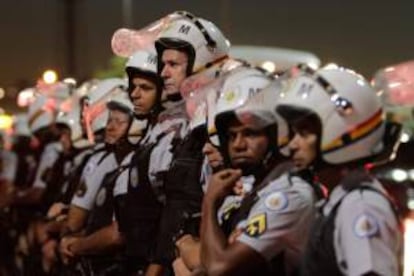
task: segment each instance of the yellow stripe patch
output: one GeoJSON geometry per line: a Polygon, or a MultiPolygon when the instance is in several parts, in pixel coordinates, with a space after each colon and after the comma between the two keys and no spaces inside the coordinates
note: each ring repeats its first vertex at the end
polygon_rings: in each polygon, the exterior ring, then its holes
{"type": "MultiPolygon", "coordinates": [[[[377,128],[380,123],[382,122],[382,109],[380,109],[380,110],[367,120],[346,133],[351,141],[355,141],[368,134],[372,131],[377,128]]],[[[333,150],[334,149],[344,146],[343,135],[342,136],[337,138],[329,144],[323,147],[322,151],[324,152],[333,150]]]]}

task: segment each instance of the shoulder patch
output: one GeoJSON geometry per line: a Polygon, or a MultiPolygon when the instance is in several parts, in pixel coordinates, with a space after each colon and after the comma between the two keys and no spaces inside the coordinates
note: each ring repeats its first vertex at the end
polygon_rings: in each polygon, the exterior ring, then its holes
{"type": "Polygon", "coordinates": [[[283,192],[273,192],[266,197],[265,201],[265,205],[268,210],[273,211],[281,211],[287,208],[289,201],[287,195],[283,192]]]}
{"type": "Polygon", "coordinates": [[[353,227],[354,232],[357,237],[362,238],[369,238],[374,236],[378,234],[379,230],[379,224],[376,218],[373,216],[369,214],[360,214],[355,220],[353,227]]]}
{"type": "Polygon", "coordinates": [[[265,232],[267,228],[266,213],[262,213],[260,214],[255,216],[250,219],[249,220],[245,229],[245,233],[249,236],[252,237],[257,237],[264,233],[265,232]]]}

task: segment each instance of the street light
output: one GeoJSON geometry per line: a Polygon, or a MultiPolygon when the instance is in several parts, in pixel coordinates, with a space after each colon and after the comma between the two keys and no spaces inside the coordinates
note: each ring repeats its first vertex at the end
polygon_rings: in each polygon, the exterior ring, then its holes
{"type": "Polygon", "coordinates": [[[44,82],[44,83],[48,84],[52,84],[56,82],[58,78],[57,73],[53,70],[47,70],[43,73],[42,78],[44,82]]]}

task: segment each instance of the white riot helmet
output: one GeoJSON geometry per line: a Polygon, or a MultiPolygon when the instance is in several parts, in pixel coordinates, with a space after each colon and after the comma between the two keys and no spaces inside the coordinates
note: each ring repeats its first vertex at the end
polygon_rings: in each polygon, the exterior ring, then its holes
{"type": "Polygon", "coordinates": [[[104,130],[108,119],[108,115],[107,102],[111,98],[111,94],[121,91],[125,93],[126,82],[122,79],[114,78],[111,78],[100,81],[95,87],[94,86],[88,94],[83,103],[82,110],[82,119],[85,125],[87,133],[88,138],[92,143],[95,140],[94,135],[104,130]]]}
{"type": "MultiPolygon", "coordinates": [[[[274,79],[259,69],[247,67],[240,67],[231,72],[229,76],[225,78],[222,86],[220,92],[215,109],[214,116],[214,120],[221,148],[223,146],[222,153],[226,153],[227,151],[226,147],[227,143],[227,131],[229,124],[233,119],[237,119],[236,110],[246,103],[250,98],[256,94],[262,89],[268,86],[274,79]]],[[[274,126],[269,128],[269,134],[271,141],[270,147],[272,152],[276,154],[277,146],[277,130],[274,126]]],[[[224,154],[225,159],[229,157],[224,154]]]]}
{"type": "MultiPolygon", "coordinates": [[[[130,96],[134,88],[133,81],[134,77],[143,77],[148,79],[156,85],[157,92],[155,105],[152,110],[153,112],[158,113],[161,109],[161,98],[163,86],[162,78],[157,74],[157,57],[156,52],[154,47],[143,50],[139,50],[135,52],[132,56],[130,56],[125,66],[125,70],[127,74],[128,78],[128,92],[130,96]]],[[[142,119],[139,115],[137,119],[142,119]]]]}
{"type": "Polygon", "coordinates": [[[67,84],[62,82],[57,83],[52,85],[41,85],[37,87],[37,92],[34,100],[30,105],[28,111],[28,116],[29,126],[32,133],[36,132],[47,127],[51,126],[55,121],[59,106],[64,101],[70,96],[71,91],[71,87],[67,84]]]}
{"type": "Polygon", "coordinates": [[[246,103],[235,111],[238,120],[244,124],[260,129],[262,129],[276,124],[278,137],[277,140],[277,144],[280,151],[283,155],[289,155],[287,147],[289,140],[289,131],[287,123],[275,112],[275,109],[280,97],[280,94],[283,90],[283,88],[288,80],[284,77],[279,77],[270,83],[270,84],[255,95],[248,99],[246,103]]]}
{"type": "Polygon", "coordinates": [[[281,116],[290,123],[307,116],[316,116],[321,124],[321,133],[319,150],[322,161],[331,164],[341,164],[371,157],[379,153],[383,147],[382,141],[385,127],[383,109],[375,90],[371,86],[363,77],[350,70],[334,66],[326,67],[315,71],[311,68],[302,66],[299,74],[291,80],[282,93],[276,109],[281,116]]]}
{"type": "Polygon", "coordinates": [[[61,111],[58,115],[56,121],[56,125],[63,125],[70,129],[71,136],[71,140],[74,147],[79,148],[85,147],[90,145],[91,143],[86,139],[84,131],[81,124],[81,110],[80,103],[72,107],[71,111],[65,112],[61,111]]]}
{"type": "MultiPolygon", "coordinates": [[[[185,11],[180,11],[170,14],[165,27],[162,30],[155,43],[159,60],[161,60],[164,49],[174,49],[186,52],[188,56],[187,76],[199,72],[213,64],[222,60],[227,57],[230,47],[230,43],[215,24],[207,20],[195,16],[185,11]]],[[[161,72],[162,64],[160,61],[158,64],[159,72],[161,72]]]]}
{"type": "Polygon", "coordinates": [[[133,55],[131,55],[126,63],[125,68],[125,70],[129,77],[132,74],[136,71],[139,73],[143,74],[147,74],[151,76],[151,77],[155,74],[157,74],[157,57],[155,49],[151,48],[148,49],[136,51],[133,55]]]}

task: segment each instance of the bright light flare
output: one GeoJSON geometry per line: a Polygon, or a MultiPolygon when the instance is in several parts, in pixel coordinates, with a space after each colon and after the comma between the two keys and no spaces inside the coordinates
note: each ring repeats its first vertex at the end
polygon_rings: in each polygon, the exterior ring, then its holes
{"type": "Polygon", "coordinates": [[[43,81],[47,84],[51,84],[56,83],[56,82],[58,78],[57,73],[53,70],[47,70],[43,73],[42,77],[43,81]]]}
{"type": "Polygon", "coordinates": [[[1,114],[0,117],[0,129],[5,130],[11,129],[13,123],[13,119],[12,116],[4,114],[1,114]]]}
{"type": "Polygon", "coordinates": [[[391,173],[391,175],[392,179],[398,182],[402,182],[408,179],[409,175],[408,174],[405,170],[399,169],[394,169],[391,173]]]}
{"type": "Polygon", "coordinates": [[[271,73],[275,72],[276,68],[276,66],[274,62],[270,61],[266,61],[262,63],[261,66],[263,69],[271,73]]]}
{"type": "Polygon", "coordinates": [[[409,142],[410,138],[410,135],[408,133],[404,132],[401,134],[400,140],[402,143],[406,143],[409,142]]]}

